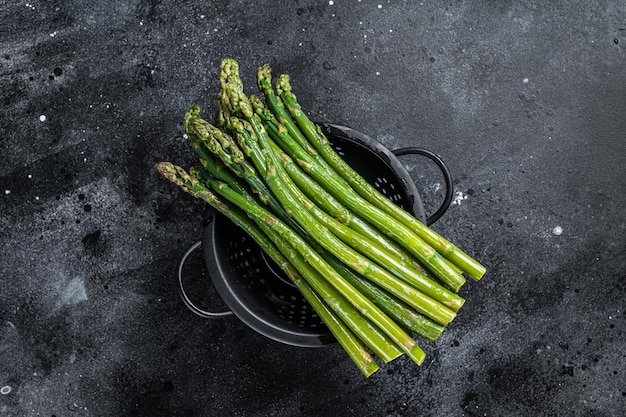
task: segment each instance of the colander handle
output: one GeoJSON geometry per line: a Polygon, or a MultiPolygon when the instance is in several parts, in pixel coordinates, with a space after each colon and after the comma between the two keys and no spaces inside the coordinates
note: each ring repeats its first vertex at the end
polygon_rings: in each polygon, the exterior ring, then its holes
{"type": "Polygon", "coordinates": [[[183,282],[183,268],[189,256],[201,247],[203,241],[197,241],[188,248],[186,252],[182,256],[178,268],[178,276],[179,292],[182,300],[186,307],[198,316],[205,318],[215,318],[229,316],[233,314],[233,311],[214,312],[208,311],[200,308],[195,305],[188,296],[185,290],[183,282]]]}
{"type": "Polygon", "coordinates": [[[399,156],[413,154],[427,157],[436,164],[443,174],[446,186],[446,194],[443,202],[437,211],[426,219],[426,224],[429,226],[436,222],[448,210],[453,198],[453,183],[452,176],[450,171],[440,156],[428,150],[417,147],[404,147],[392,151],[395,156],[399,156]]]}

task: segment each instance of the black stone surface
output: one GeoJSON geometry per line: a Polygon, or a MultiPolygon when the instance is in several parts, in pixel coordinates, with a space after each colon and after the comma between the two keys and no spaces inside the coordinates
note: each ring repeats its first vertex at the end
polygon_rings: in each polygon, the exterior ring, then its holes
{"type": "MultiPolygon", "coordinates": [[[[623,1],[350,1],[249,2],[241,1],[6,1],[0,5],[0,334],[0,416],[406,416],[617,416],[626,414],[625,318],[626,236],[625,182],[626,166],[626,5],[623,1]],[[226,56],[238,58],[249,92],[255,91],[255,68],[267,62],[278,72],[288,72],[303,105],[314,118],[358,128],[392,149],[419,145],[440,154],[455,175],[455,203],[433,228],[485,263],[490,271],[480,283],[469,283],[461,292],[468,302],[438,342],[421,342],[428,356],[421,368],[401,358],[365,380],[339,348],[309,349],[281,345],[254,332],[234,317],[205,321],[189,312],[178,297],[175,275],[180,255],[200,237],[202,206],[159,177],[153,166],[163,159],[189,166],[196,159],[182,132],[181,117],[191,104],[200,103],[208,115],[215,110],[218,64],[226,56]]],[[[421,160],[405,158],[431,212],[442,194],[438,173],[421,160]]],[[[190,279],[203,286],[209,279],[199,256],[187,269],[190,279]]]]}

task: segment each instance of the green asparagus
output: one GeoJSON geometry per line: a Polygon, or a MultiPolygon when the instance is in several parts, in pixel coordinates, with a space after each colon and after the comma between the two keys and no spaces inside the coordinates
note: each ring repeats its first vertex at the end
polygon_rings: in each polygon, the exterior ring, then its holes
{"type": "Polygon", "coordinates": [[[257,86],[265,102],[258,95],[246,95],[236,59],[225,58],[220,65],[215,125],[201,118],[199,106],[193,105],[183,118],[183,127],[199,159],[200,166],[193,166],[188,173],[182,168],[167,162],[158,163],[158,171],[185,191],[202,200],[242,228],[279,267],[309,303],[363,375],[368,377],[379,369],[375,356],[385,364],[404,354],[420,366],[426,355],[413,336],[435,341],[459,312],[466,300],[457,293],[465,281],[464,274],[478,281],[485,273],[484,266],[387,198],[366,181],[336,153],[319,127],[306,116],[292,91],[288,74],[281,74],[273,87],[270,65],[262,65],[257,72],[257,86]]]}

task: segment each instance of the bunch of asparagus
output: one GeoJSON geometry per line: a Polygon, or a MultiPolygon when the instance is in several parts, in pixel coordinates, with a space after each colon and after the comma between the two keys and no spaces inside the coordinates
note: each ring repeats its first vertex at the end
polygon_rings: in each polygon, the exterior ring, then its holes
{"type": "Polygon", "coordinates": [[[270,66],[264,65],[257,72],[258,88],[264,97],[245,94],[237,62],[227,57],[221,64],[217,114],[213,125],[200,117],[200,108],[195,105],[184,115],[184,129],[199,157],[200,166],[194,166],[188,171],[167,161],[157,164],[159,172],[190,194],[206,202],[241,227],[282,270],[300,291],[361,372],[367,377],[380,369],[375,357],[386,363],[404,354],[420,365],[426,355],[414,338],[418,336],[435,341],[454,318],[465,301],[458,293],[468,276],[478,281],[486,271],[482,265],[380,193],[348,165],[334,150],[321,130],[303,112],[291,88],[288,74],[280,75],[273,86],[270,66]]]}

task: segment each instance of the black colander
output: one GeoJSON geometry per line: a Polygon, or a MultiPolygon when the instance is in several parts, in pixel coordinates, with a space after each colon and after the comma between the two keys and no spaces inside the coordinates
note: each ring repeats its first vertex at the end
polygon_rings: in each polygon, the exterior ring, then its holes
{"type": "MultiPolygon", "coordinates": [[[[310,347],[326,345],[335,341],[331,334],[297,289],[246,233],[228,219],[208,206],[204,220],[202,241],[191,246],[181,259],[178,274],[181,296],[185,304],[196,314],[203,317],[220,317],[233,314],[254,330],[274,340],[292,345],[310,347]],[[197,307],[189,298],[183,286],[182,274],[183,266],[189,255],[202,246],[205,263],[216,290],[230,311],[210,312],[197,307]]],[[[404,148],[392,151],[363,133],[350,128],[329,124],[321,124],[322,129],[337,152],[372,185],[398,205],[411,212],[419,219],[427,224],[434,222],[445,212],[452,198],[452,182],[450,173],[441,159],[431,152],[420,148],[404,148]],[[444,175],[446,186],[446,196],[444,202],[436,213],[427,218],[418,191],[410,175],[396,156],[411,154],[423,155],[435,162],[444,175]]]]}

